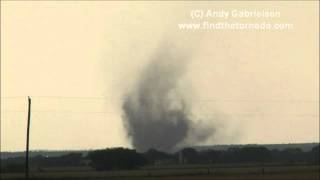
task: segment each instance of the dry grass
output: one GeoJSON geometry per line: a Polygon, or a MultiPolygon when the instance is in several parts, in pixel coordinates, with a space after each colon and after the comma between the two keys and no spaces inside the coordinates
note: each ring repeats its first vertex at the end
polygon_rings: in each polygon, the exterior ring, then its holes
{"type": "MultiPolygon", "coordinates": [[[[259,167],[216,168],[212,169],[208,168],[190,168],[168,169],[155,169],[145,170],[123,171],[112,171],[98,172],[94,171],[64,172],[37,172],[31,173],[32,179],[49,179],[53,180],[57,179],[61,180],[78,179],[90,179],[94,180],[103,179],[126,180],[197,180],[230,180],[234,179],[239,180],[318,180],[320,167],[318,166],[282,166],[280,167],[266,167],[263,169],[259,167]]],[[[23,179],[23,173],[9,173],[7,174],[1,174],[1,179],[23,179]]]]}

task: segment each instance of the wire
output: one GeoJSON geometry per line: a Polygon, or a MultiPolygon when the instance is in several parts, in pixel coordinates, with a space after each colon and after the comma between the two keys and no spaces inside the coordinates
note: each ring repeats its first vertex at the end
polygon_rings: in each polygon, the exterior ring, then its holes
{"type": "MultiPolygon", "coordinates": [[[[224,115],[243,116],[277,116],[281,117],[285,116],[296,117],[319,117],[319,114],[311,114],[306,113],[302,114],[289,114],[265,113],[223,113],[224,115]]],[[[116,114],[116,112],[102,111],[62,111],[44,110],[33,110],[32,113],[69,113],[92,114],[116,114]]],[[[24,110],[26,111],[20,110],[3,110],[5,111],[0,111],[3,112],[13,113],[18,112],[22,112],[24,113],[28,111],[24,110]]]]}
{"type": "MultiPolygon", "coordinates": [[[[203,102],[238,102],[255,103],[259,102],[274,103],[281,103],[279,102],[288,103],[319,103],[319,100],[301,100],[297,99],[281,100],[280,99],[276,100],[275,99],[271,100],[254,100],[234,99],[212,99],[208,98],[206,99],[187,99],[188,101],[203,102]]],[[[88,99],[107,100],[114,100],[117,98],[113,98],[102,96],[93,97],[77,96],[29,96],[32,98],[41,98],[46,99],[44,98],[51,99],[88,99]]],[[[1,97],[1,99],[9,99],[22,98],[26,98],[28,97],[20,96],[4,96],[6,97],[1,97]]],[[[167,99],[170,100],[182,100],[178,98],[177,99],[173,98],[172,98],[167,99]]],[[[127,98],[120,98],[120,100],[124,100],[127,98]]]]}
{"type": "MultiPolygon", "coordinates": [[[[199,99],[197,100],[193,99],[193,101],[206,102],[221,102],[219,103],[228,102],[226,103],[233,102],[243,102],[256,103],[260,102],[273,103],[282,103],[280,102],[289,103],[319,103],[319,101],[313,100],[236,100],[228,99],[230,100],[206,99],[199,99]]],[[[301,117],[319,117],[319,115],[317,114],[276,114],[254,113],[224,113],[225,115],[244,116],[280,116],[301,117]]],[[[31,98],[56,99],[80,99],[101,100],[106,100],[111,99],[110,97],[100,96],[95,97],[73,96],[31,96],[31,98]]],[[[32,113],[70,113],[77,114],[75,113],[88,114],[115,114],[115,112],[101,111],[66,111],[46,110],[32,110],[32,113]]],[[[25,110],[1,110],[1,112],[6,113],[24,113],[27,111],[25,110]]],[[[28,97],[20,96],[5,96],[0,98],[9,99],[26,98],[28,97]]],[[[126,98],[120,98],[123,100],[126,98]]],[[[170,100],[174,100],[176,99],[172,99],[170,100]]],[[[175,100],[179,100],[181,99],[177,99],[175,100]]]]}
{"type": "MultiPolygon", "coordinates": [[[[33,110],[32,113],[36,112],[37,113],[90,113],[88,114],[93,113],[93,114],[98,113],[108,113],[112,114],[111,113],[115,114],[115,112],[101,111],[82,111],[84,112],[78,111],[56,111],[40,110],[33,110]]],[[[15,111],[17,110],[10,110],[8,111],[1,111],[4,112],[13,112],[11,113],[18,112],[27,112],[27,110],[24,111],[20,110],[15,111]]]]}

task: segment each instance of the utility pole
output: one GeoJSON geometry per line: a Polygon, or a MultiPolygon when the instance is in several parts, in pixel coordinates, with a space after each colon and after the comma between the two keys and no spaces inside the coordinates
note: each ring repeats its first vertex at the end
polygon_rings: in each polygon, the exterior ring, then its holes
{"type": "Polygon", "coordinates": [[[28,179],[29,179],[29,138],[30,126],[31,110],[31,99],[28,95],[28,113],[27,128],[27,132],[26,147],[26,157],[25,164],[26,162],[25,167],[25,178],[28,179]]]}

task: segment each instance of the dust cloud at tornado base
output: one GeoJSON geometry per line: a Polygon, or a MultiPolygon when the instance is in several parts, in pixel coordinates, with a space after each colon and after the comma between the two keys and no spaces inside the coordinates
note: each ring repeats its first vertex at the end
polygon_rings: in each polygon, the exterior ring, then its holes
{"type": "MultiPolygon", "coordinates": [[[[185,56],[174,53],[172,49],[162,48],[151,59],[139,75],[133,87],[125,94],[122,106],[123,114],[122,118],[128,135],[134,148],[142,152],[152,148],[163,151],[171,152],[182,146],[190,146],[200,144],[215,135],[216,128],[213,123],[209,126],[204,126],[195,122],[192,113],[192,103],[186,98],[184,93],[181,93],[181,88],[178,87],[180,80],[184,78],[188,61],[185,56]]],[[[187,88],[183,91],[189,91],[187,88]]]]}

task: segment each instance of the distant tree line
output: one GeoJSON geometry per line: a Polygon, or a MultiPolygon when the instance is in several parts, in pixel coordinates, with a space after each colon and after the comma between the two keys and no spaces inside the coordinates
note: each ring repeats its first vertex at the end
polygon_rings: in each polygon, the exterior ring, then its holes
{"type": "MultiPolygon", "coordinates": [[[[30,164],[31,169],[42,167],[70,167],[81,166],[85,165],[84,160],[83,162],[84,156],[83,158],[82,153],[70,153],[68,154],[59,156],[51,157],[50,157],[39,155],[32,157],[29,162],[30,164]]],[[[1,172],[20,172],[25,170],[25,157],[13,157],[15,158],[1,159],[1,172]]]]}
{"type": "Polygon", "coordinates": [[[183,158],[185,159],[185,163],[199,163],[199,164],[203,163],[207,164],[224,163],[302,163],[319,164],[319,146],[315,146],[310,152],[305,152],[298,148],[290,148],[282,150],[270,150],[264,147],[250,147],[234,148],[230,148],[226,150],[207,150],[198,152],[191,148],[187,148],[182,150],[183,158]]]}
{"type": "MultiPolygon", "coordinates": [[[[100,150],[91,151],[85,156],[81,153],[72,153],[56,157],[35,156],[30,159],[31,167],[63,167],[90,166],[97,170],[110,170],[133,169],[137,169],[146,165],[153,166],[161,165],[162,166],[176,164],[213,164],[244,163],[279,163],[292,164],[296,163],[313,164],[319,164],[319,144],[306,153],[298,148],[289,148],[282,150],[270,150],[261,146],[247,146],[239,148],[230,148],[226,150],[206,150],[198,151],[192,148],[186,148],[174,153],[168,153],[159,151],[155,149],[151,149],[146,152],[140,153],[132,149],[122,148],[111,148],[100,150]]],[[[24,158],[22,157],[15,158],[3,159],[1,161],[1,172],[5,172],[24,171],[24,158]]]]}
{"type": "Polygon", "coordinates": [[[112,149],[99,150],[93,151],[88,154],[87,158],[91,160],[91,166],[98,170],[107,170],[126,169],[135,169],[140,167],[146,164],[147,162],[145,158],[134,150],[123,148],[110,148],[112,149]]]}

